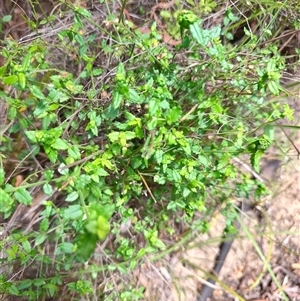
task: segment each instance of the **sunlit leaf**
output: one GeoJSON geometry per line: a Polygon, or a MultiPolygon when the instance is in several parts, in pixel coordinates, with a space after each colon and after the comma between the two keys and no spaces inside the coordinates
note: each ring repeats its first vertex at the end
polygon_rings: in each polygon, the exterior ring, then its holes
{"type": "Polygon", "coordinates": [[[109,233],[110,229],[110,225],[106,218],[103,216],[99,216],[97,220],[97,233],[98,237],[100,240],[104,240],[109,233]]]}
{"type": "Polygon", "coordinates": [[[72,202],[78,199],[79,195],[77,191],[74,191],[69,194],[68,195],[65,200],[67,202],[72,202]]]}
{"type": "Polygon", "coordinates": [[[34,85],[31,85],[29,89],[30,89],[30,91],[33,95],[39,99],[44,99],[45,97],[41,90],[40,89],[40,88],[34,85]]]}
{"type": "Polygon", "coordinates": [[[111,142],[115,142],[119,140],[119,137],[120,133],[118,132],[113,132],[107,135],[111,142]]]}
{"type": "Polygon", "coordinates": [[[43,185],[43,190],[45,193],[46,194],[50,196],[53,194],[53,190],[52,186],[48,183],[47,183],[43,185]]]}
{"type": "Polygon", "coordinates": [[[56,149],[59,150],[67,150],[69,147],[68,143],[60,138],[57,138],[51,146],[56,149]]]}
{"type": "Polygon", "coordinates": [[[19,72],[18,75],[18,81],[21,88],[24,89],[26,86],[26,76],[23,72],[19,72]]]}
{"type": "Polygon", "coordinates": [[[3,76],[3,81],[5,85],[12,85],[18,82],[19,79],[17,75],[12,75],[4,77],[3,76]]]}

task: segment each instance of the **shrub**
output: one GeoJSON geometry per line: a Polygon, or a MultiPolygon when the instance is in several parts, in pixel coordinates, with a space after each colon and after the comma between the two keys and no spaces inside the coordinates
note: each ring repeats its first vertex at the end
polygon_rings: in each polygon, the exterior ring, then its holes
{"type": "MultiPolygon", "coordinates": [[[[0,289],[3,293],[35,300],[45,295],[54,296],[62,293],[65,284],[70,295],[93,295],[93,283],[116,269],[127,274],[143,261],[144,257],[172,247],[163,240],[164,235],[171,235],[177,231],[176,222],[206,233],[212,212],[222,207],[227,218],[227,229],[232,229],[233,198],[247,197],[257,185],[255,180],[242,176],[233,159],[245,155],[258,173],[260,159],[273,141],[273,122],[284,117],[292,118],[292,110],[286,105],[267,101],[270,94],[277,95],[283,90],[279,81],[286,64],[275,44],[269,43],[264,48],[256,47],[260,38],[245,29],[246,40],[237,47],[231,45],[230,25],[238,18],[229,10],[222,25],[207,29],[203,27],[203,22],[193,11],[177,11],[178,25],[182,43],[172,48],[162,40],[160,29],[154,23],[149,33],[143,34],[118,21],[109,20],[111,44],[104,40],[98,46],[94,34],[84,34],[86,23],[93,24],[91,12],[81,7],[73,7],[74,21],[71,26],[58,32],[58,47],[69,53],[78,66],[78,72],[62,69],[52,63],[53,57],[48,42],[41,37],[23,45],[7,38],[1,53],[6,62],[0,69],[0,77],[6,89],[0,94],[7,107],[9,127],[1,138],[2,166],[0,176],[0,210],[11,227],[0,245],[7,255],[3,260],[11,266],[1,277],[0,289]],[[9,276],[17,268],[24,268],[30,265],[34,267],[29,277],[9,276]],[[107,257],[98,267],[97,247],[101,243],[107,246],[107,257]],[[95,48],[112,63],[99,67],[95,48]],[[23,223],[23,230],[17,230],[16,222],[23,223]],[[13,184],[21,173],[21,183],[13,184]],[[34,196],[31,188],[41,191],[34,196]],[[19,165],[8,163],[18,159],[19,165]],[[52,251],[46,252],[45,247],[49,245],[52,251]]],[[[94,294],[122,300],[139,300],[143,290],[123,289],[123,293],[111,292],[107,283],[106,290],[101,286],[94,294]]]]}

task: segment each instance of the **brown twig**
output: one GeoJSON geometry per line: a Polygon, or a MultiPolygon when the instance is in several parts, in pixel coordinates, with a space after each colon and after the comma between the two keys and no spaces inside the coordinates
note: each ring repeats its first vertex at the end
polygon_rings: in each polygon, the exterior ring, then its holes
{"type": "Polygon", "coordinates": [[[154,201],[156,204],[157,202],[157,201],[151,191],[147,183],[144,178],[138,170],[138,173],[140,176],[147,190],[154,201]]]}

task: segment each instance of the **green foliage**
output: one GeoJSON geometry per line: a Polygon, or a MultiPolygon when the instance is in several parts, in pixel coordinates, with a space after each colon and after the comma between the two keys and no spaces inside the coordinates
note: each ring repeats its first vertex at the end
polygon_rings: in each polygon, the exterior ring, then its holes
{"type": "Polygon", "coordinates": [[[183,11],[179,13],[178,18],[178,22],[182,30],[183,29],[189,29],[189,26],[194,23],[198,20],[197,16],[192,12],[191,11],[183,10],[183,11]]]}
{"type": "MultiPolygon", "coordinates": [[[[271,43],[256,48],[258,37],[246,31],[247,41],[236,48],[229,44],[233,37],[230,26],[238,20],[231,10],[227,10],[222,25],[206,29],[197,13],[200,8],[205,15],[217,6],[214,1],[199,1],[199,7],[192,1],[188,1],[194,11],[176,11],[178,24],[174,27],[180,31],[183,43],[177,48],[170,49],[169,45],[162,44],[159,29],[154,23],[150,33],[142,34],[124,23],[108,20],[115,30],[111,34],[111,43],[101,42],[96,49],[116,63],[110,75],[97,65],[97,56],[92,50],[95,45],[95,35],[84,34],[86,22],[93,22],[89,11],[81,7],[73,7],[74,20],[72,25],[56,33],[60,48],[72,53],[81,70],[78,74],[52,66],[47,42],[40,39],[22,45],[7,39],[1,51],[6,63],[0,68],[0,80],[8,88],[0,94],[8,108],[8,120],[13,124],[8,130],[1,151],[4,159],[17,152],[14,148],[15,137],[26,142],[27,147],[18,152],[19,160],[28,160],[30,165],[41,159],[43,165],[33,171],[29,168],[23,182],[16,187],[8,180],[4,167],[0,168],[0,211],[6,219],[11,217],[17,205],[31,205],[35,198],[31,193],[31,187],[40,188],[45,194],[37,230],[23,236],[19,230],[6,237],[6,262],[12,265],[18,263],[24,266],[30,261],[36,262],[41,269],[36,279],[11,279],[1,275],[0,288],[5,294],[27,297],[29,301],[48,295],[52,297],[59,295],[62,283],[67,283],[67,290],[80,296],[92,297],[99,269],[92,269],[92,263],[97,260],[99,246],[107,246],[107,262],[101,263],[102,277],[106,278],[111,269],[125,273],[131,271],[148,256],[161,252],[167,252],[169,247],[162,238],[165,232],[176,233],[175,220],[205,233],[209,228],[211,212],[222,205],[226,216],[228,232],[232,232],[235,213],[231,200],[236,197],[248,197],[255,187],[257,197],[265,193],[265,189],[247,176],[243,176],[233,162],[233,157],[248,156],[251,166],[258,172],[261,158],[274,140],[273,122],[283,117],[293,119],[293,111],[286,103],[283,107],[274,101],[270,107],[268,99],[269,93],[277,95],[281,92],[280,79],[285,63],[276,45],[271,43]],[[56,247],[52,258],[43,252],[43,246],[54,241],[56,247]],[[185,53],[186,65],[175,58],[184,49],[189,50],[185,53]],[[64,206],[58,206],[55,198],[57,194],[63,196],[64,206]],[[201,215],[201,221],[193,222],[195,212],[201,215]],[[101,99],[104,94],[108,95],[108,101],[101,99]],[[46,275],[51,266],[52,275],[46,275]],[[72,274],[71,281],[65,274],[72,274]],[[16,93],[6,93],[10,89],[16,93]]],[[[143,288],[122,287],[122,293],[114,292],[104,300],[143,300],[143,288]]],[[[169,14],[163,13],[165,19],[173,19],[169,14]]]]}
{"type": "Polygon", "coordinates": [[[77,241],[78,254],[84,259],[87,260],[91,255],[95,248],[98,241],[103,241],[110,232],[110,227],[109,220],[114,212],[115,206],[111,204],[104,206],[98,203],[93,203],[86,208],[87,214],[86,219],[84,223],[84,228],[81,234],[78,236],[77,241]]]}
{"type": "Polygon", "coordinates": [[[8,23],[12,18],[12,16],[10,15],[6,15],[2,17],[0,21],[0,32],[4,31],[3,30],[3,25],[4,23],[8,23]]]}

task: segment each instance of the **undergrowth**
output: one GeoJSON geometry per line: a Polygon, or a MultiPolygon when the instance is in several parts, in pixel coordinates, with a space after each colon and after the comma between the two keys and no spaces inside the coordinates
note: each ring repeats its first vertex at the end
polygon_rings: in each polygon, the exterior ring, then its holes
{"type": "MultiPolygon", "coordinates": [[[[0,292],[5,296],[24,297],[28,300],[44,300],[48,297],[93,300],[142,300],[144,288],[114,284],[106,279],[114,272],[129,274],[147,258],[171,252],[173,244],[165,238],[179,236],[178,224],[204,233],[209,229],[212,212],[221,208],[227,219],[227,231],[234,231],[233,217],[234,199],[238,197],[247,198],[256,189],[257,198],[268,190],[249,176],[242,176],[232,158],[246,156],[254,170],[259,173],[260,158],[273,142],[275,121],[284,118],[293,119],[293,110],[287,105],[268,101],[271,95],[285,93],[279,81],[287,63],[281,53],[277,39],[272,40],[278,29],[274,25],[283,15],[266,6],[261,16],[256,11],[250,12],[263,27],[259,30],[243,25],[246,19],[233,8],[227,7],[221,24],[206,28],[199,9],[189,2],[191,9],[186,11],[181,4],[174,15],[161,14],[175,23],[173,37],[183,42],[174,48],[162,41],[162,30],[154,21],[148,33],[143,33],[117,15],[110,14],[102,24],[94,22],[92,12],[84,7],[66,4],[61,14],[72,11],[73,21],[71,25],[56,32],[54,45],[42,35],[24,44],[8,38],[4,40],[1,53],[6,63],[0,68],[0,78],[3,89],[0,96],[7,109],[7,123],[1,128],[0,209],[3,216],[1,250],[3,267],[0,278],[0,292]],[[54,48],[63,51],[73,62],[73,70],[59,68],[54,48]],[[85,31],[87,24],[106,36],[100,39],[96,34],[85,31]],[[239,40],[235,35],[237,28],[243,28],[243,38],[239,40]]],[[[201,1],[209,13],[218,7],[214,1],[201,1]]],[[[55,19],[50,16],[39,24],[50,26],[55,19]]],[[[10,18],[6,16],[1,22],[7,22],[10,18]]],[[[35,30],[38,24],[29,23],[35,30]]]]}

